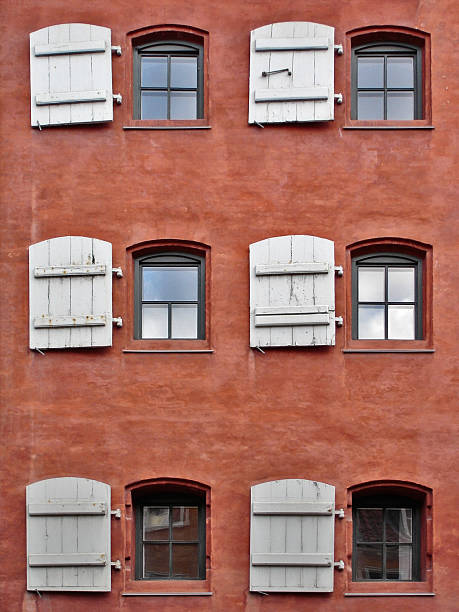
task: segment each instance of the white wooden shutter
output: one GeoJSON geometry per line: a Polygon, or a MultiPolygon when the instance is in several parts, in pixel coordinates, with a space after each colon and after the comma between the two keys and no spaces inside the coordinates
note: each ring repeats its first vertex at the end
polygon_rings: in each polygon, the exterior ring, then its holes
{"type": "Polygon", "coordinates": [[[317,481],[288,479],[257,484],[251,488],[251,525],[250,548],[251,553],[250,576],[250,590],[266,592],[333,592],[334,553],[335,487],[317,481]]]}
{"type": "Polygon", "coordinates": [[[29,485],[26,492],[27,516],[27,589],[42,591],[111,591],[111,562],[110,529],[111,511],[110,486],[104,483],[83,478],[65,477],[40,481],[29,485]]]}
{"type": "Polygon", "coordinates": [[[251,31],[250,54],[249,108],[249,123],[305,122],[331,120],[334,118],[334,27],[308,22],[286,22],[267,25],[251,31]]]}
{"type": "Polygon", "coordinates": [[[308,346],[335,345],[334,243],[329,240],[313,236],[301,235],[294,235],[269,238],[250,245],[250,347],[308,346]]]}
{"type": "Polygon", "coordinates": [[[31,109],[31,126],[38,126],[103,122],[113,120],[111,33],[109,28],[79,23],[55,25],[41,29],[30,34],[31,109]]]}
{"type": "Polygon", "coordinates": [[[92,238],[77,236],[56,237],[29,246],[29,298],[30,320],[30,348],[66,348],[112,346],[112,245],[108,242],[92,238]]]}

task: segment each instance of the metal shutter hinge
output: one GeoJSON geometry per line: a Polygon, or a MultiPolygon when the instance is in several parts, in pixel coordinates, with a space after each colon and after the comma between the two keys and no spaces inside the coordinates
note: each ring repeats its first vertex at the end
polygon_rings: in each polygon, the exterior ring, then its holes
{"type": "Polygon", "coordinates": [[[121,562],[120,560],[117,560],[113,562],[112,561],[110,565],[115,569],[117,570],[121,570],[122,569],[121,562]]]}
{"type": "Polygon", "coordinates": [[[123,326],[123,322],[122,317],[113,317],[112,320],[113,323],[116,324],[117,327],[121,327],[123,326]]]}
{"type": "Polygon", "coordinates": [[[344,273],[343,268],[342,266],[334,266],[335,274],[336,272],[338,276],[342,277],[344,273]]]}
{"type": "Polygon", "coordinates": [[[334,318],[336,325],[340,327],[343,326],[343,317],[339,316],[340,317],[334,317],[334,318]]]}
{"type": "Polygon", "coordinates": [[[345,518],[344,509],[338,509],[340,510],[335,510],[335,516],[338,518],[343,519],[345,518]]]}
{"type": "Polygon", "coordinates": [[[345,569],[345,565],[343,560],[341,560],[337,562],[334,562],[334,567],[339,570],[341,571],[345,569]]]}
{"type": "Polygon", "coordinates": [[[111,510],[110,514],[115,518],[121,519],[121,509],[114,509],[116,510],[111,510]]]}
{"type": "Polygon", "coordinates": [[[123,55],[122,54],[122,50],[121,46],[112,45],[111,48],[112,53],[116,53],[119,56],[123,55]]]}
{"type": "Polygon", "coordinates": [[[341,44],[336,44],[335,46],[334,44],[334,49],[337,53],[339,55],[343,55],[343,45],[341,44]]]}
{"type": "Polygon", "coordinates": [[[119,94],[113,94],[113,99],[118,105],[122,104],[122,95],[118,93],[119,94]]]}
{"type": "Polygon", "coordinates": [[[337,104],[342,104],[343,102],[343,94],[341,93],[335,93],[334,96],[334,98],[337,104]]]}
{"type": "Polygon", "coordinates": [[[123,276],[122,268],[120,267],[115,267],[117,268],[112,268],[112,273],[115,274],[116,274],[117,278],[122,278],[123,276]]]}

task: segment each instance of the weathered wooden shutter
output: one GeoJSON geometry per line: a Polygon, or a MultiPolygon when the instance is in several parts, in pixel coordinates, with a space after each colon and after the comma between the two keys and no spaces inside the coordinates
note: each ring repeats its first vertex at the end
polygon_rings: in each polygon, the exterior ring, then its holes
{"type": "Polygon", "coordinates": [[[286,22],[267,25],[251,31],[249,99],[249,123],[265,123],[304,122],[332,120],[334,116],[334,27],[308,22],[286,22]]]}
{"type": "Polygon", "coordinates": [[[335,278],[334,255],[334,242],[314,236],[300,235],[269,238],[250,245],[250,347],[306,346],[335,345],[335,301],[334,288],[335,278]]]}
{"type": "Polygon", "coordinates": [[[111,591],[111,562],[110,529],[111,513],[110,486],[104,483],[83,478],[67,477],[39,481],[27,486],[26,498],[27,508],[27,589],[42,591],[111,591]]]}
{"type": "Polygon", "coordinates": [[[334,554],[335,487],[316,481],[289,479],[277,481],[267,482],[253,486],[251,490],[251,537],[250,590],[266,592],[333,592],[334,554]]]}
{"type": "Polygon", "coordinates": [[[112,247],[110,243],[97,239],[78,236],[65,236],[42,241],[29,247],[29,296],[30,318],[30,348],[66,348],[112,346],[112,247]]]}
{"type": "Polygon", "coordinates": [[[39,126],[103,122],[113,120],[112,68],[111,29],[104,27],[79,23],[55,25],[41,29],[30,34],[31,107],[31,126],[39,126]]]}

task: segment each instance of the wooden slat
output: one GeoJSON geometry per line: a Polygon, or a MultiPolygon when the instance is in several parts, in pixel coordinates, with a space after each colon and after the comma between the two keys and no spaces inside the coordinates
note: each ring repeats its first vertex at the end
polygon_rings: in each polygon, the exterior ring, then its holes
{"type": "Polygon", "coordinates": [[[331,322],[331,318],[329,314],[310,314],[262,315],[255,315],[255,327],[284,327],[306,325],[329,325],[331,322]]]}
{"type": "Polygon", "coordinates": [[[284,501],[280,502],[253,502],[252,507],[253,514],[264,515],[295,515],[310,516],[331,515],[333,512],[333,504],[329,502],[295,502],[284,501]]]}
{"type": "Polygon", "coordinates": [[[253,554],[251,559],[252,565],[256,566],[260,565],[265,566],[293,566],[316,567],[330,567],[333,562],[333,555],[329,554],[311,553],[265,553],[261,554],[253,554]]]}
{"type": "Polygon", "coordinates": [[[304,314],[321,314],[329,312],[329,305],[297,306],[293,306],[267,307],[258,307],[254,310],[256,315],[281,315],[304,314]]]}
{"type": "Polygon", "coordinates": [[[69,328],[76,327],[99,326],[103,326],[107,324],[107,317],[105,314],[93,315],[53,315],[44,314],[34,319],[34,328],[69,328]]]}
{"type": "Polygon", "coordinates": [[[260,265],[256,265],[255,272],[257,276],[262,275],[296,274],[309,274],[328,273],[330,268],[329,264],[325,262],[304,262],[299,263],[281,264],[260,265]]]}
{"type": "Polygon", "coordinates": [[[86,53],[90,53],[105,52],[106,44],[104,40],[99,40],[97,41],[69,42],[67,43],[57,43],[45,45],[35,45],[34,50],[35,56],[45,56],[65,54],[86,53]]]}
{"type": "Polygon", "coordinates": [[[107,98],[107,92],[104,90],[95,90],[93,91],[83,91],[71,92],[71,91],[55,93],[42,93],[36,94],[35,99],[37,105],[68,104],[90,102],[104,102],[107,98]]]}
{"type": "Polygon", "coordinates": [[[290,38],[260,38],[255,41],[255,51],[276,51],[311,50],[328,49],[329,44],[327,38],[309,38],[294,37],[290,38]]]}
{"type": "Polygon", "coordinates": [[[34,276],[38,278],[43,277],[75,276],[83,276],[102,275],[106,274],[106,266],[102,264],[98,265],[77,265],[59,266],[39,267],[35,267],[34,276]]]}
{"type": "Polygon", "coordinates": [[[329,91],[327,87],[314,87],[310,88],[275,89],[260,89],[255,91],[255,103],[266,102],[289,102],[296,101],[319,100],[327,100],[329,96],[329,91]]]}
{"type": "Polygon", "coordinates": [[[44,504],[29,504],[28,509],[29,515],[34,516],[73,515],[102,515],[106,513],[107,509],[105,502],[99,501],[101,502],[65,502],[59,503],[51,502],[44,504]]]}
{"type": "Polygon", "coordinates": [[[28,559],[30,567],[52,567],[75,566],[105,566],[107,562],[105,553],[62,553],[58,554],[33,554],[29,555],[28,559]]]}

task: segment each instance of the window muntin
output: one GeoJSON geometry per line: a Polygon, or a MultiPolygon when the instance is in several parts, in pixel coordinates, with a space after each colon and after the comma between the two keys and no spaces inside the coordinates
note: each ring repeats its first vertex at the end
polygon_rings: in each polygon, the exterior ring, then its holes
{"type": "Polygon", "coordinates": [[[418,258],[389,253],[374,255],[366,255],[354,258],[352,262],[353,330],[353,338],[361,340],[414,340],[423,338],[422,321],[422,264],[418,258]]]}
{"type": "Polygon", "coordinates": [[[196,255],[173,253],[161,253],[136,259],[135,302],[135,337],[141,339],[203,339],[205,335],[205,269],[204,258],[196,255]]]}
{"type": "Polygon", "coordinates": [[[417,503],[408,498],[379,496],[360,499],[354,503],[353,512],[353,581],[416,581],[420,579],[420,509],[417,503]]]}
{"type": "Polygon", "coordinates": [[[159,41],[135,47],[134,52],[134,114],[135,118],[147,120],[194,120],[203,117],[203,49],[201,45],[189,42],[177,42],[159,41]]]}
{"type": "Polygon", "coordinates": [[[356,46],[352,51],[352,118],[360,120],[413,120],[422,118],[422,50],[414,45],[398,44],[382,45],[378,43],[356,46]]]}
{"type": "Polygon", "coordinates": [[[136,522],[136,580],[205,580],[205,509],[204,500],[200,496],[175,493],[144,496],[137,504],[134,499],[136,522]]]}

